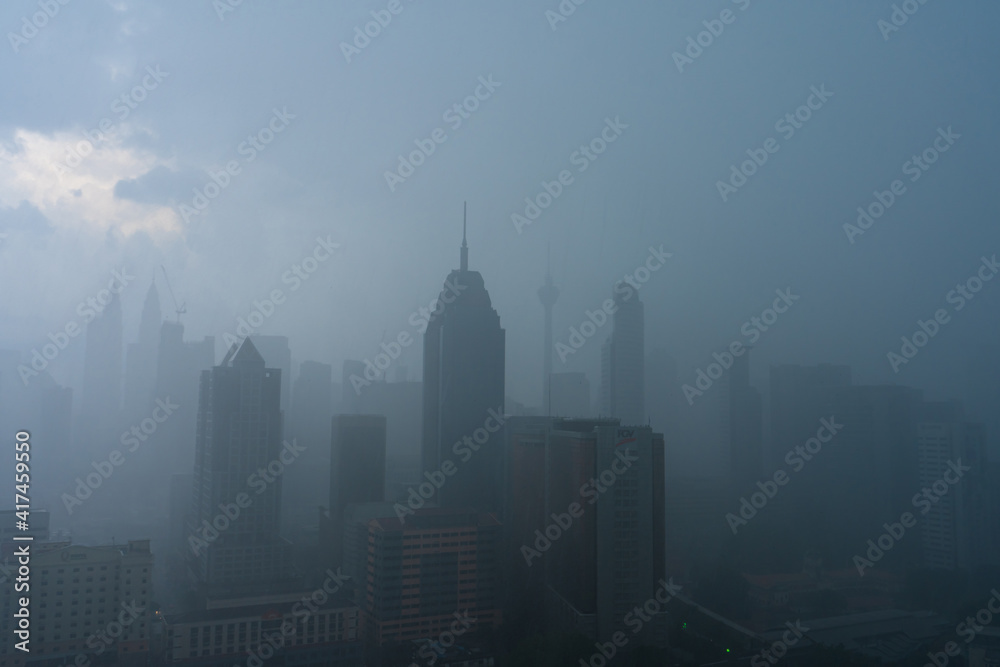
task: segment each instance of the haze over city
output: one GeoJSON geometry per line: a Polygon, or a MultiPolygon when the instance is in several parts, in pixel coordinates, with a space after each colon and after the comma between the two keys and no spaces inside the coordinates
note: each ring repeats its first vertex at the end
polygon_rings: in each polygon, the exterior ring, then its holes
{"type": "Polygon", "coordinates": [[[750,664],[795,621],[821,628],[776,656],[786,664],[929,664],[938,651],[957,664],[993,664],[1000,636],[984,629],[953,653],[944,647],[964,614],[986,604],[998,579],[1000,386],[997,166],[997,7],[985,0],[767,3],[751,0],[463,2],[215,0],[208,2],[17,0],[1,6],[0,205],[0,429],[11,446],[2,554],[14,564],[20,494],[30,498],[36,591],[60,590],[55,567],[68,559],[150,569],[142,618],[98,653],[88,643],[131,599],[91,609],[92,629],[64,627],[33,605],[31,655],[6,631],[0,664],[71,664],[79,654],[98,664],[231,664],[245,660],[259,637],[215,651],[214,619],[293,617],[292,600],[320,589],[340,606],[319,604],[303,622],[337,629],[275,650],[271,664],[595,664],[594,651],[610,664],[750,664]],[[456,544],[420,547],[428,579],[390,605],[376,545],[448,524],[456,544]],[[668,600],[634,634],[623,612],[662,591],[668,600]],[[220,530],[213,517],[244,491],[251,501],[237,530],[220,530]],[[475,566],[448,561],[470,534],[478,535],[475,566]],[[462,625],[472,579],[477,581],[478,621],[462,625]],[[866,555],[885,530],[901,546],[866,555]],[[416,654],[453,633],[433,660],[416,654]],[[187,637],[204,625],[206,646],[187,637]]]}

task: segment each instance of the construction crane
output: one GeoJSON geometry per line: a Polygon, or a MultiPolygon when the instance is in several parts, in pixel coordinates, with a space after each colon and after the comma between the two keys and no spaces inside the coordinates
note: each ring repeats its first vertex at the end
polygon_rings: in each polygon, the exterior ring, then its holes
{"type": "Polygon", "coordinates": [[[175,307],[175,317],[178,324],[180,323],[180,316],[186,312],[186,303],[179,305],[172,289],[165,267],[161,264],[161,269],[163,273],[167,287],[175,307]]]}

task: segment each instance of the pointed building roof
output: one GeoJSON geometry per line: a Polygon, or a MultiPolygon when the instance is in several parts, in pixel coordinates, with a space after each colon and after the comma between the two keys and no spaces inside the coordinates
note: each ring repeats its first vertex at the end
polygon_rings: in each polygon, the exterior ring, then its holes
{"type": "Polygon", "coordinates": [[[229,364],[232,367],[253,367],[262,368],[266,365],[264,359],[252,342],[248,336],[242,343],[239,348],[231,358],[229,364]]]}

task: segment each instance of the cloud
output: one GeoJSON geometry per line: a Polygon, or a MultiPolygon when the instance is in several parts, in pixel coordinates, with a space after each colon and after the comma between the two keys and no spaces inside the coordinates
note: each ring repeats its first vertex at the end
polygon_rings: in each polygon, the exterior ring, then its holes
{"type": "Polygon", "coordinates": [[[83,233],[98,236],[119,234],[126,238],[143,231],[155,239],[179,235],[183,230],[180,219],[171,207],[116,197],[116,186],[121,181],[132,181],[164,165],[165,161],[148,151],[127,147],[123,143],[130,133],[126,126],[120,131],[97,141],[96,145],[85,139],[82,132],[60,132],[46,134],[23,129],[15,130],[12,139],[13,151],[4,150],[0,162],[0,209],[16,209],[26,202],[46,219],[51,227],[58,231],[83,233]],[[84,155],[72,170],[63,166],[73,154],[84,155]]]}
{"type": "Polygon", "coordinates": [[[135,178],[121,180],[115,185],[114,192],[116,197],[133,201],[138,203],[168,205],[175,199],[189,197],[192,189],[203,185],[204,179],[204,174],[200,172],[178,172],[161,165],[135,178]]]}

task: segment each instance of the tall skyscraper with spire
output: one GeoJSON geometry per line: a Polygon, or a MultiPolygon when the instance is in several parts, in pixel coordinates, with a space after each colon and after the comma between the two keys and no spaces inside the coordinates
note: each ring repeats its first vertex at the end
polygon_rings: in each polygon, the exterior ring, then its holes
{"type": "Polygon", "coordinates": [[[602,348],[601,367],[601,416],[620,418],[622,425],[646,425],[645,402],[645,385],[644,306],[639,300],[637,290],[623,282],[617,282],[614,288],[613,298],[617,308],[613,316],[613,330],[602,348]]]}
{"type": "Polygon", "coordinates": [[[543,396],[542,401],[545,415],[552,415],[551,379],[552,368],[553,334],[552,319],[553,307],[557,300],[559,293],[553,282],[550,269],[547,261],[547,270],[544,284],[538,291],[538,296],[545,313],[544,337],[543,372],[543,396]]]}
{"type": "Polygon", "coordinates": [[[469,506],[484,510],[499,508],[502,464],[498,417],[502,420],[505,390],[505,334],[479,272],[469,270],[466,224],[463,220],[463,238],[460,256],[460,268],[449,273],[425,333],[423,355],[423,428],[422,461],[424,470],[430,472],[440,470],[443,460],[450,459],[458,469],[438,491],[437,501],[442,506],[469,506]]]}

